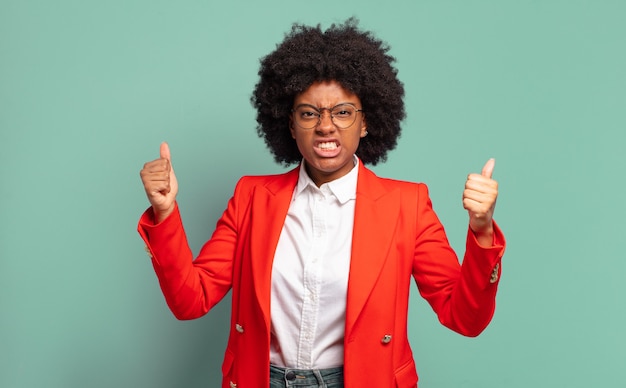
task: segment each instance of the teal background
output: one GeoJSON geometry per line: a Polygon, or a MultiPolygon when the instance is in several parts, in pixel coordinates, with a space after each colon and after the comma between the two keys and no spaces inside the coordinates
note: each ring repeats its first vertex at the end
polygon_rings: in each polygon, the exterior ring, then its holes
{"type": "Polygon", "coordinates": [[[460,200],[466,174],[478,171],[489,157],[497,158],[495,176],[501,186],[496,217],[508,239],[496,314],[489,328],[476,339],[464,338],[443,328],[414,288],[410,312],[410,334],[422,388],[623,387],[626,362],[626,265],[624,261],[626,88],[626,1],[327,1],[305,2],[266,0],[257,2],[129,0],[125,1],[26,1],[0,0],[0,388],[154,387],[218,387],[228,324],[229,303],[223,303],[199,321],[178,322],[167,309],[135,225],[147,203],[138,174],[144,162],[157,158],[160,141],[169,141],[180,186],[179,201],[192,248],[196,253],[210,234],[240,175],[281,172],[255,133],[254,113],[249,102],[260,58],[274,48],[294,21],[326,26],[353,16],[391,45],[406,92],[407,114],[398,148],[375,170],[379,175],[428,183],[436,209],[456,250],[462,252],[468,219],[460,200]]]}

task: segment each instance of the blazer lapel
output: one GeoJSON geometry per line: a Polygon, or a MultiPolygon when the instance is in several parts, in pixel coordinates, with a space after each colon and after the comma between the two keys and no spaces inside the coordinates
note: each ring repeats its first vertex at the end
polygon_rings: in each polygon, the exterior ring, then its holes
{"type": "Polygon", "coordinates": [[[270,325],[270,301],[272,265],[276,248],[289,207],[298,177],[298,167],[284,174],[278,175],[264,185],[256,188],[252,205],[253,209],[251,213],[252,218],[251,222],[250,245],[252,276],[256,295],[268,329],[270,325]]]}
{"type": "MultiPolygon", "coordinates": [[[[389,191],[382,185],[379,178],[360,162],[355,211],[350,268],[347,297],[346,324],[346,335],[352,328],[364,306],[388,255],[389,246],[393,238],[400,207],[400,190],[389,191]]],[[[253,195],[253,209],[264,209],[252,211],[250,242],[252,276],[256,295],[268,329],[270,325],[271,275],[274,255],[298,177],[298,167],[285,174],[278,175],[263,186],[257,187],[253,195]]]]}
{"type": "Polygon", "coordinates": [[[400,205],[400,190],[389,191],[382,185],[381,180],[371,171],[360,164],[355,211],[350,268],[347,297],[346,324],[346,335],[348,335],[358,318],[387,258],[399,213],[400,205]]]}

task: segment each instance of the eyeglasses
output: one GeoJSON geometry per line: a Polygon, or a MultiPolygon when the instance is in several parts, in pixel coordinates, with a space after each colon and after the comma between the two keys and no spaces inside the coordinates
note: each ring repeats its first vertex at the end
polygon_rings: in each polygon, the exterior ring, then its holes
{"type": "Polygon", "coordinates": [[[340,129],[348,129],[356,120],[357,112],[363,112],[351,103],[342,103],[330,108],[317,108],[308,104],[303,104],[298,106],[292,110],[294,122],[298,126],[303,129],[313,129],[321,123],[321,118],[324,110],[328,110],[330,114],[331,120],[336,127],[340,129]]]}

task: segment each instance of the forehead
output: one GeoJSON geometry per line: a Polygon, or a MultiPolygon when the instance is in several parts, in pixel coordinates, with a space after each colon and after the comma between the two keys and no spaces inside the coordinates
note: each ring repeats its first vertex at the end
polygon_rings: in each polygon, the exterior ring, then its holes
{"type": "Polygon", "coordinates": [[[352,103],[356,105],[360,104],[360,100],[357,95],[345,88],[339,83],[336,81],[330,80],[332,81],[323,81],[314,83],[303,92],[297,95],[294,101],[294,105],[305,104],[321,107],[328,107],[343,103],[352,103]]]}

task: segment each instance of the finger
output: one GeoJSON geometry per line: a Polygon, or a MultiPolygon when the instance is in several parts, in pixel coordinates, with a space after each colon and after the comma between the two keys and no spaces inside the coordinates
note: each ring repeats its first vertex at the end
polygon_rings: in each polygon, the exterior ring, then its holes
{"type": "Polygon", "coordinates": [[[153,172],[147,171],[141,171],[140,175],[142,179],[145,183],[152,182],[164,181],[169,182],[170,180],[170,173],[167,171],[157,171],[153,172]]]}
{"type": "Polygon", "coordinates": [[[481,202],[471,198],[465,197],[462,202],[463,204],[463,208],[473,213],[477,212],[481,208],[482,204],[481,202]]]}
{"type": "Polygon", "coordinates": [[[480,203],[485,204],[490,206],[498,197],[493,193],[488,193],[471,190],[464,190],[462,198],[464,200],[471,200],[480,203]]]}
{"type": "Polygon", "coordinates": [[[486,214],[490,211],[491,207],[489,203],[485,203],[480,199],[467,197],[463,199],[463,208],[467,210],[471,213],[478,216],[486,214]]]}
{"type": "Polygon", "coordinates": [[[158,159],[147,163],[143,166],[142,172],[147,173],[157,172],[168,171],[169,169],[169,162],[166,160],[162,159],[158,159]]]}
{"type": "Polygon", "coordinates": [[[498,189],[498,182],[491,179],[485,178],[487,177],[477,176],[485,180],[477,179],[473,179],[471,178],[466,181],[465,188],[477,191],[488,193],[497,193],[498,189]]]}
{"type": "Polygon", "coordinates": [[[481,175],[490,178],[492,177],[493,172],[495,165],[495,160],[494,158],[490,158],[483,167],[481,175]]]}
{"type": "Polygon", "coordinates": [[[494,206],[495,203],[485,203],[475,199],[469,198],[463,198],[463,208],[469,212],[471,216],[476,217],[481,217],[488,216],[493,214],[494,206]]]}
{"type": "Polygon", "coordinates": [[[157,194],[165,195],[166,194],[170,191],[170,186],[169,181],[152,181],[145,189],[147,193],[156,195],[157,194]]]}
{"type": "Polygon", "coordinates": [[[160,146],[160,157],[171,161],[171,156],[169,147],[167,143],[166,142],[162,142],[160,146]]]}

